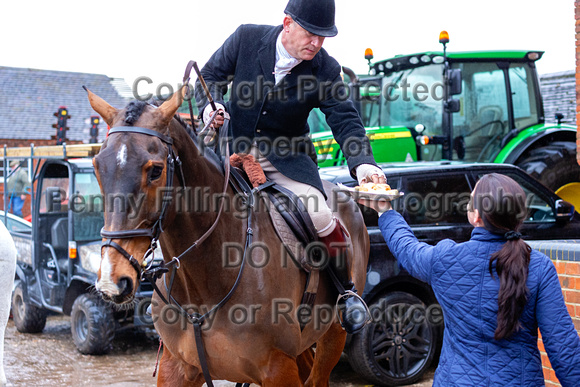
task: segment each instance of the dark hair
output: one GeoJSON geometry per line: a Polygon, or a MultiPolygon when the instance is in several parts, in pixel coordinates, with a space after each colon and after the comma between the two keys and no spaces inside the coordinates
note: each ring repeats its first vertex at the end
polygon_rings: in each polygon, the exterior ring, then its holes
{"type": "Polygon", "coordinates": [[[147,104],[146,102],[142,101],[135,100],[130,102],[127,106],[125,110],[125,117],[124,122],[130,125],[132,125],[138,120],[147,104]]]}
{"type": "Polygon", "coordinates": [[[507,236],[507,240],[501,249],[490,257],[489,270],[493,278],[493,263],[496,262],[496,272],[500,281],[500,287],[498,297],[497,327],[494,336],[496,340],[507,338],[520,328],[519,319],[527,302],[528,290],[526,284],[530,259],[531,249],[520,237],[517,232],[520,228],[527,214],[525,193],[518,183],[504,175],[494,173],[483,176],[476,185],[473,194],[473,207],[478,210],[486,229],[493,233],[507,236]]]}

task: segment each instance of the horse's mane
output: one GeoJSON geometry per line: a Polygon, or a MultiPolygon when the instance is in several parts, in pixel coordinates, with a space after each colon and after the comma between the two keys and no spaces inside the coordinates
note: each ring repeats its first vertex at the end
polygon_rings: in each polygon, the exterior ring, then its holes
{"type": "Polygon", "coordinates": [[[136,100],[132,100],[127,106],[125,110],[125,117],[124,122],[129,125],[133,125],[138,119],[141,115],[144,109],[148,103],[144,101],[136,100]]]}
{"type": "MultiPolygon", "coordinates": [[[[221,161],[214,151],[206,146],[202,146],[200,139],[196,134],[190,125],[185,122],[177,113],[173,117],[192,140],[196,147],[204,156],[221,169],[221,161]]],[[[137,100],[130,101],[125,110],[125,117],[124,122],[129,125],[133,125],[139,118],[147,105],[158,107],[165,101],[153,98],[147,101],[137,100]]]]}

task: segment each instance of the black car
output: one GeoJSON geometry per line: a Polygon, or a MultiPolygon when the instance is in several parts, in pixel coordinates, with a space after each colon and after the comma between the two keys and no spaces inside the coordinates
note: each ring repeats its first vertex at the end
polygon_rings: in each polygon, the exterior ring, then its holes
{"type": "MultiPolygon", "coordinates": [[[[360,333],[349,338],[346,349],[350,363],[357,372],[378,385],[394,385],[409,384],[419,380],[435,359],[440,348],[443,329],[441,312],[431,288],[426,284],[411,277],[398,263],[388,249],[378,227],[377,212],[360,205],[369,232],[371,247],[366,284],[363,295],[372,312],[374,321],[360,333]]],[[[473,228],[467,220],[467,204],[476,182],[483,175],[494,172],[510,176],[522,186],[527,196],[528,213],[521,232],[527,240],[580,239],[580,216],[571,205],[519,168],[511,165],[493,164],[472,164],[444,162],[387,164],[381,165],[392,188],[404,192],[404,196],[393,201],[393,208],[403,215],[420,241],[433,244],[447,238],[460,242],[469,240],[473,228]]],[[[323,179],[353,187],[357,185],[346,167],[321,168],[320,174],[323,179]]]]}

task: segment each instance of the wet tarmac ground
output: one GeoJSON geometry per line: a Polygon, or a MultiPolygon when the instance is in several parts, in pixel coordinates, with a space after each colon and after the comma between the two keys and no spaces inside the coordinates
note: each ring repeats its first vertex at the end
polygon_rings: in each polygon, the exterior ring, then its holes
{"type": "MultiPolygon", "coordinates": [[[[104,356],[91,356],[79,354],[72,340],[69,318],[62,316],[50,316],[43,332],[39,334],[23,334],[18,332],[11,319],[6,327],[4,361],[5,371],[9,386],[147,386],[155,386],[157,380],[152,377],[159,345],[157,337],[150,333],[132,330],[117,332],[111,353],[104,356]]],[[[330,385],[338,387],[361,387],[370,385],[353,371],[346,359],[342,359],[333,372],[330,385]]],[[[430,370],[421,382],[411,386],[418,387],[431,387],[434,370],[430,370]]],[[[214,381],[216,387],[234,386],[234,383],[214,381]]]]}

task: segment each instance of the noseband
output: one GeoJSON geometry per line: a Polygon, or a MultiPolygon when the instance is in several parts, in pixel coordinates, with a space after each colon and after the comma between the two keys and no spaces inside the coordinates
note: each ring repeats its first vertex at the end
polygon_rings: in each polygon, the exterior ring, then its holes
{"type": "MultiPolygon", "coordinates": [[[[160,215],[151,228],[113,231],[108,231],[102,228],[101,233],[101,237],[108,239],[102,243],[101,249],[104,247],[111,247],[117,250],[123,256],[127,259],[140,276],[142,268],[138,261],[123,248],[112,239],[127,239],[137,237],[146,237],[151,239],[151,246],[145,255],[145,260],[154,251],[157,246],[157,241],[160,235],[163,231],[163,222],[170,204],[172,196],[168,189],[164,191],[163,204],[160,215]]],[[[109,136],[118,133],[136,133],[159,138],[167,147],[168,151],[167,162],[167,170],[166,187],[172,187],[175,165],[179,166],[178,167],[180,183],[184,186],[184,178],[181,161],[172,148],[173,143],[173,139],[156,131],[142,127],[123,126],[110,128],[109,136]]]]}

